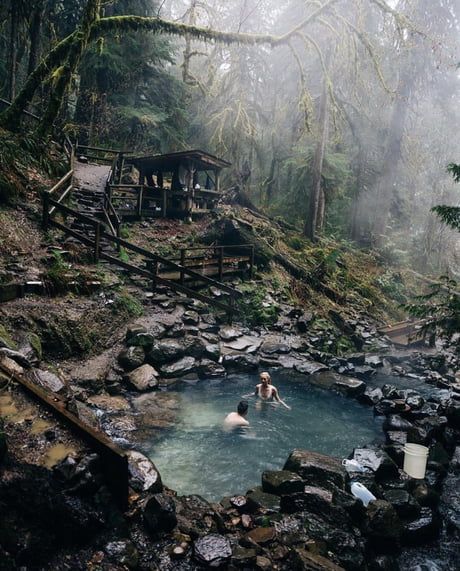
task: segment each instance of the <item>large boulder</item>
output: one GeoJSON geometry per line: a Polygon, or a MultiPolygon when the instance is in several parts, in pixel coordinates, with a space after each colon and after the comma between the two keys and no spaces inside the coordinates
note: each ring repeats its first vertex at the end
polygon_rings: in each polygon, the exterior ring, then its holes
{"type": "Polygon", "coordinates": [[[373,471],[377,480],[381,480],[387,478],[398,477],[398,467],[394,461],[382,450],[378,448],[375,449],[371,448],[356,448],[353,452],[353,459],[360,464],[360,465],[373,471]]]}
{"type": "Polygon", "coordinates": [[[321,372],[328,371],[329,367],[321,363],[313,361],[305,361],[307,360],[296,363],[294,366],[294,369],[301,373],[306,375],[310,375],[321,372]]]}
{"type": "Polygon", "coordinates": [[[160,368],[161,374],[166,378],[172,378],[181,377],[187,375],[187,374],[196,372],[196,362],[195,358],[191,357],[184,357],[179,360],[173,363],[168,364],[164,365],[160,368]]]}
{"type": "Polygon", "coordinates": [[[342,490],[345,489],[346,472],[339,459],[315,452],[299,449],[295,449],[288,458],[283,469],[295,472],[301,476],[307,484],[322,487],[333,490],[335,486],[342,490]]]}
{"type": "Polygon", "coordinates": [[[282,470],[280,471],[265,471],[262,475],[262,488],[264,492],[281,496],[287,494],[291,494],[304,491],[304,483],[301,477],[292,471],[282,470]]]}
{"type": "Polygon", "coordinates": [[[125,381],[128,382],[131,387],[140,392],[142,392],[153,389],[158,387],[158,373],[150,364],[145,364],[137,368],[132,371],[124,377],[125,381]]]}
{"type": "Polygon", "coordinates": [[[388,502],[384,500],[376,500],[369,503],[366,514],[366,518],[363,530],[365,535],[367,536],[374,550],[378,553],[385,553],[398,548],[402,532],[402,527],[401,522],[394,507],[388,502]]]}
{"type": "Polygon", "coordinates": [[[185,355],[185,348],[182,341],[175,338],[166,338],[168,339],[163,339],[154,343],[147,355],[147,362],[155,366],[157,366],[176,361],[185,355]]]}
{"type": "Polygon", "coordinates": [[[220,568],[226,564],[230,559],[232,555],[232,551],[230,541],[224,536],[217,534],[209,534],[196,540],[193,545],[194,558],[199,564],[209,568],[220,568]]]}
{"type": "Polygon", "coordinates": [[[249,491],[246,494],[251,511],[255,511],[259,510],[266,513],[271,513],[279,511],[280,507],[280,499],[277,495],[264,492],[261,487],[257,487],[249,491]]]}
{"type": "Polygon", "coordinates": [[[441,527],[441,521],[438,513],[427,507],[422,507],[419,517],[415,520],[405,523],[404,525],[402,538],[404,543],[410,545],[421,545],[433,541],[438,537],[441,527]]]}
{"type": "Polygon", "coordinates": [[[126,371],[131,371],[139,367],[144,363],[145,357],[144,349],[141,347],[132,346],[127,349],[122,351],[118,356],[118,362],[122,368],[126,371]]]}
{"type": "Polygon", "coordinates": [[[131,487],[138,492],[146,492],[157,493],[162,491],[163,487],[160,474],[153,463],[145,456],[142,453],[132,450],[126,452],[128,459],[129,481],[131,487]]]}
{"type": "Polygon", "coordinates": [[[147,527],[152,533],[165,532],[170,532],[177,524],[175,505],[174,501],[171,496],[167,495],[164,493],[156,493],[147,502],[144,507],[143,514],[144,520],[147,527]]]}
{"type": "Polygon", "coordinates": [[[67,390],[66,382],[55,374],[48,371],[37,369],[34,372],[34,379],[36,383],[47,391],[59,394],[65,394],[67,390]]]}
{"type": "Polygon", "coordinates": [[[249,372],[257,370],[259,365],[259,361],[257,357],[251,354],[230,354],[224,356],[223,361],[223,365],[227,371],[232,372],[249,372]]]}
{"type": "Polygon", "coordinates": [[[226,371],[224,367],[220,364],[212,360],[208,359],[202,359],[199,363],[197,369],[198,374],[200,378],[217,378],[222,377],[226,375],[226,371]]]}

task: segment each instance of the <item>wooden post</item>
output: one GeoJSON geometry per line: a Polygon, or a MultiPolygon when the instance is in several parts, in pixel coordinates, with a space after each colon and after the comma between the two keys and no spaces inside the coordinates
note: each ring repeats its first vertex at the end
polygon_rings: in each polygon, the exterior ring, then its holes
{"type": "Polygon", "coordinates": [[[49,191],[45,191],[43,194],[43,207],[42,222],[42,226],[45,231],[48,229],[49,223],[49,201],[50,195],[49,191]]]}
{"type": "Polygon", "coordinates": [[[167,217],[167,192],[165,188],[162,188],[162,217],[165,218],[167,217]]]}
{"type": "Polygon", "coordinates": [[[118,183],[121,184],[122,178],[123,169],[124,163],[124,154],[125,153],[121,152],[118,157],[119,169],[118,183]]]}
{"type": "Polygon", "coordinates": [[[142,207],[143,195],[143,191],[144,187],[142,185],[139,190],[138,199],[138,215],[140,219],[142,216],[142,207]]]}
{"type": "Polygon", "coordinates": [[[216,191],[220,191],[220,171],[218,170],[215,171],[215,176],[216,180],[215,181],[216,191]]]}
{"type": "Polygon", "coordinates": [[[218,271],[219,281],[222,281],[223,279],[223,257],[224,259],[223,252],[223,247],[219,247],[218,260],[218,271]]]}
{"type": "Polygon", "coordinates": [[[252,279],[253,279],[254,267],[254,247],[253,245],[251,246],[250,257],[249,274],[249,278],[252,279]]]}
{"type": "Polygon", "coordinates": [[[95,223],[95,232],[94,253],[94,263],[98,263],[99,259],[100,243],[101,230],[101,226],[100,222],[96,222],[98,223],[95,223]]]}
{"type": "Polygon", "coordinates": [[[185,277],[184,270],[185,265],[186,251],[185,249],[181,249],[180,252],[181,257],[180,260],[181,267],[180,276],[180,281],[181,285],[184,285],[185,281],[185,277]]]}

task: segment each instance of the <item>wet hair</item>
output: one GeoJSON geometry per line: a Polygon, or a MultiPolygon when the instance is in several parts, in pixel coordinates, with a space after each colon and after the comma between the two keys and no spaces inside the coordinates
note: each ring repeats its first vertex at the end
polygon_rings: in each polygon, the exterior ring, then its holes
{"type": "Polygon", "coordinates": [[[239,415],[244,415],[248,410],[248,401],[244,400],[242,401],[240,401],[237,408],[237,411],[239,415]]]}
{"type": "Polygon", "coordinates": [[[264,372],[260,373],[260,379],[262,380],[263,377],[266,377],[268,381],[268,384],[271,384],[271,378],[269,373],[267,372],[264,372]]]}

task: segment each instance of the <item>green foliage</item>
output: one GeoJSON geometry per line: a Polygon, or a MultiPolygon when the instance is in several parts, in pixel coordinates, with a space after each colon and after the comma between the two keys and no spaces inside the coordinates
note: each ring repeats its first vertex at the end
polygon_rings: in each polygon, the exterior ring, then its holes
{"type": "Polygon", "coordinates": [[[422,331],[427,332],[433,332],[437,331],[443,336],[448,338],[456,333],[460,333],[460,295],[457,289],[458,285],[456,281],[451,279],[447,276],[441,276],[439,284],[430,285],[430,293],[415,297],[415,302],[404,306],[410,315],[419,318],[426,320],[424,325],[422,331]]]}
{"type": "Polygon", "coordinates": [[[6,329],[1,323],[0,325],[0,338],[7,344],[10,349],[16,349],[17,347],[16,343],[15,342],[12,338],[8,331],[6,329]]]}
{"type": "Polygon", "coordinates": [[[259,285],[255,287],[245,287],[244,297],[239,300],[237,305],[238,311],[244,323],[249,326],[263,325],[267,326],[271,326],[277,321],[279,313],[279,306],[268,297],[266,287],[259,285]]]}
{"type": "Polygon", "coordinates": [[[295,250],[299,251],[303,250],[306,244],[306,240],[302,236],[293,236],[289,237],[286,241],[287,245],[291,248],[295,250]]]}
{"type": "Polygon", "coordinates": [[[454,229],[460,230],[460,207],[449,206],[443,205],[437,205],[431,209],[441,218],[444,223],[454,229]]]}
{"type": "Polygon", "coordinates": [[[136,299],[131,295],[127,293],[121,293],[115,298],[114,302],[111,307],[113,313],[118,314],[122,313],[130,317],[139,317],[143,315],[144,311],[142,304],[136,299]]]}
{"type": "Polygon", "coordinates": [[[53,259],[51,265],[44,274],[44,279],[52,288],[56,292],[63,292],[67,291],[69,283],[72,279],[69,273],[70,267],[68,263],[63,258],[62,254],[59,252],[52,252],[53,259]]]}
{"type": "Polygon", "coordinates": [[[399,273],[395,273],[391,271],[387,271],[376,279],[376,285],[387,295],[392,299],[398,303],[403,304],[407,302],[407,297],[405,293],[405,289],[406,289],[399,273]]]}
{"type": "Polygon", "coordinates": [[[129,263],[130,262],[130,258],[129,255],[126,250],[122,247],[120,247],[120,250],[118,255],[119,259],[123,262],[129,263]]]}

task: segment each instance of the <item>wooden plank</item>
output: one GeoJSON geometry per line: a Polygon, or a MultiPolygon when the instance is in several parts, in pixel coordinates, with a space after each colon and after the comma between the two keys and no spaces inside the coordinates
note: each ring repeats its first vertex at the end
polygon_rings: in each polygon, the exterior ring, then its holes
{"type": "Polygon", "coordinates": [[[53,219],[49,219],[49,224],[59,229],[65,233],[70,235],[83,243],[87,246],[92,247],[94,246],[94,240],[93,240],[66,226],[60,223],[53,219]]]}
{"type": "Polygon", "coordinates": [[[73,176],[74,172],[73,170],[70,170],[48,191],[50,195],[52,194],[62,185],[70,178],[73,176]]]}
{"type": "Polygon", "coordinates": [[[101,457],[101,465],[104,472],[107,484],[113,495],[116,502],[124,509],[128,507],[129,487],[128,459],[126,453],[118,447],[102,432],[88,425],[75,415],[66,409],[65,402],[54,394],[49,393],[24,376],[12,373],[0,364],[0,369],[6,374],[11,377],[33,397],[57,416],[59,420],[63,421],[81,438],[91,446],[101,457]]]}
{"type": "Polygon", "coordinates": [[[78,219],[94,227],[97,223],[97,220],[88,216],[84,215],[73,209],[50,198],[48,203],[56,206],[56,209],[73,216],[78,219]]]}

